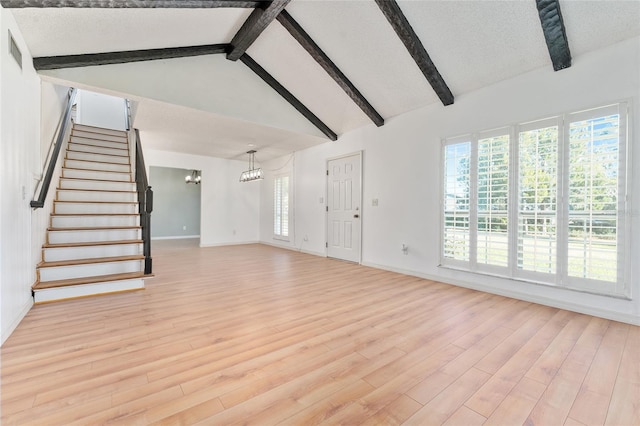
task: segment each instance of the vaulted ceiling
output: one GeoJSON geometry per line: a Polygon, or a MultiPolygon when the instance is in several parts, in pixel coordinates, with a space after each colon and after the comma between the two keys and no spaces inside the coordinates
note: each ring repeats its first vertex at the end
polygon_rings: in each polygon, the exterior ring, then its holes
{"type": "Polygon", "coordinates": [[[442,109],[467,93],[538,68],[562,69],[587,52],[640,35],[640,1],[630,0],[559,0],[465,1],[309,0],[241,1],[1,0],[0,4],[12,11],[30,51],[43,78],[60,83],[125,96],[138,101],[135,124],[141,131],[146,147],[227,158],[241,158],[247,149],[256,149],[262,161],[334,139],[344,133],[363,126],[378,126],[397,115],[437,102],[442,109]],[[123,51],[127,54],[67,57],[123,51]],[[153,60],[129,62],[132,58],[153,60]],[[421,49],[429,56],[420,58],[421,49]]]}

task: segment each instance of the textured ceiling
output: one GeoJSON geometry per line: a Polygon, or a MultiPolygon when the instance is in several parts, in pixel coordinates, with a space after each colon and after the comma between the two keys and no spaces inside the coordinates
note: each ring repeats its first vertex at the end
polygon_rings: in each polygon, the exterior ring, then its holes
{"type": "MultiPolygon", "coordinates": [[[[241,156],[251,142],[263,151],[262,160],[328,141],[314,126],[241,63],[226,61],[224,54],[129,64],[47,71],[42,74],[57,81],[131,97],[140,102],[135,124],[158,148],[229,158],[241,156]]],[[[456,98],[469,92],[538,68],[551,66],[534,0],[493,1],[489,0],[460,0],[438,1],[398,1],[398,3],[456,98]]],[[[373,0],[331,1],[293,0],[286,9],[385,119],[427,105],[440,102],[373,0]]],[[[250,9],[14,9],[13,13],[33,56],[46,56],[224,43],[228,43],[250,13],[250,9]]],[[[252,57],[337,134],[363,126],[374,126],[365,115],[278,22],[273,22],[247,51],[252,57]]],[[[640,34],[640,0],[562,0],[561,5],[571,51],[574,57],[640,34]]]]}

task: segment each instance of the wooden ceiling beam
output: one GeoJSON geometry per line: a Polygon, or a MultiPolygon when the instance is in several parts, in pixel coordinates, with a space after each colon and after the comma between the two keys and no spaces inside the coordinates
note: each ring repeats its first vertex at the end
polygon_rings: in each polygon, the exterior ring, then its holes
{"type": "Polygon", "coordinates": [[[264,8],[259,7],[254,10],[235,35],[231,42],[232,50],[227,54],[227,59],[234,61],[238,60],[270,23],[274,21],[278,15],[286,6],[292,0],[274,0],[268,3],[264,8]]]}
{"type": "Polygon", "coordinates": [[[341,71],[285,9],[278,15],[277,20],[312,57],[334,80],[363,112],[379,127],[384,125],[384,119],[373,107],[361,93],[341,71]]]}
{"type": "Polygon", "coordinates": [[[69,8],[221,8],[225,7],[234,8],[253,8],[265,6],[265,1],[212,0],[0,0],[0,4],[5,8],[60,8],[64,7],[69,8]]]}
{"type": "Polygon", "coordinates": [[[397,34],[428,81],[444,105],[449,105],[454,103],[454,97],[446,83],[434,64],[416,33],[408,21],[395,0],[375,0],[380,9],[397,34]]]}
{"type": "Polygon", "coordinates": [[[337,134],[333,131],[305,106],[290,92],[263,68],[252,59],[249,55],[245,53],[240,57],[240,61],[244,63],[248,67],[287,101],[298,111],[313,124],[324,134],[333,141],[337,140],[337,134]]]}
{"type": "Polygon", "coordinates": [[[567,68],[571,66],[571,55],[565,28],[560,7],[559,0],[536,0],[538,12],[547,46],[553,65],[554,70],[557,71],[567,68]]]}
{"type": "Polygon", "coordinates": [[[126,51],[102,53],[58,56],[42,57],[37,57],[33,59],[34,68],[37,70],[47,70],[78,67],[94,66],[156,60],[208,55],[226,53],[230,47],[229,43],[208,45],[168,48],[126,51]]]}

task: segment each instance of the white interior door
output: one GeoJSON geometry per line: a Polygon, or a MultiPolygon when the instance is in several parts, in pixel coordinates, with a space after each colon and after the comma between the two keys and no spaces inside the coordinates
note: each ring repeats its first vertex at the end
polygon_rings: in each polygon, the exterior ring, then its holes
{"type": "Polygon", "coordinates": [[[328,190],[327,197],[327,256],[360,263],[361,237],[361,152],[345,157],[329,160],[327,164],[327,186],[328,190]]]}

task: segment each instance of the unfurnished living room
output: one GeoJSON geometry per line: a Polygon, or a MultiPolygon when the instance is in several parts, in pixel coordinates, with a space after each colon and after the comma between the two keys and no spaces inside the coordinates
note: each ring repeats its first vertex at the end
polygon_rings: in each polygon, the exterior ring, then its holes
{"type": "Polygon", "coordinates": [[[233,424],[458,425],[640,425],[640,25],[640,0],[0,0],[0,422],[4,425],[222,425],[233,424]]]}

